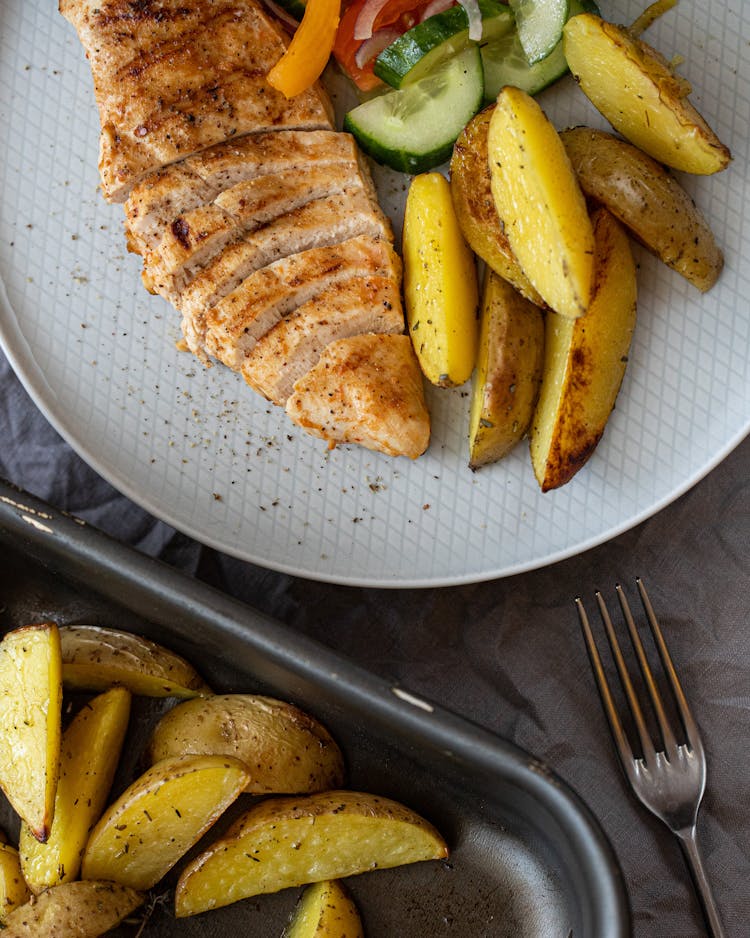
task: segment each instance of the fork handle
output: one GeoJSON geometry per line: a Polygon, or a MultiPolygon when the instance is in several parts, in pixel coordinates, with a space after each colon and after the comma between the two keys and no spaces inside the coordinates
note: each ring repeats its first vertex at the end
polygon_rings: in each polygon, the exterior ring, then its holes
{"type": "Polygon", "coordinates": [[[698,896],[702,906],[706,921],[709,927],[709,934],[714,938],[725,938],[725,934],[697,844],[696,827],[694,826],[675,831],[678,838],[695,885],[698,896]]]}

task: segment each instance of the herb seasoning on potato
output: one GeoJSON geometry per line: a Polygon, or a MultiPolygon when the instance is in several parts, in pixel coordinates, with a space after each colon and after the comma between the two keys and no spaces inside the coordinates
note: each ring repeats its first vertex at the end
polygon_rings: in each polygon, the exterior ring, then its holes
{"type": "Polygon", "coordinates": [[[675,169],[706,176],[726,168],[732,158],[729,151],[687,98],[692,90],[688,81],[676,75],[664,57],[625,27],[612,24],[590,12],[569,19],[563,30],[565,56],[578,85],[594,105],[625,138],[659,161],[675,169]]]}
{"type": "Polygon", "coordinates": [[[409,190],[405,210],[403,235],[404,285],[407,325],[422,371],[430,382],[441,387],[459,386],[468,380],[474,367],[478,337],[478,289],[474,257],[464,239],[455,214],[448,181],[438,172],[415,177],[409,190]]]}

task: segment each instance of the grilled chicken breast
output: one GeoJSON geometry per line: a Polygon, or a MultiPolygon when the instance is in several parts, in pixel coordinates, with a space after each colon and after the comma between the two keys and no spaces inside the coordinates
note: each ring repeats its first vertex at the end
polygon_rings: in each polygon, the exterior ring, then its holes
{"type": "Polygon", "coordinates": [[[319,245],[269,264],[248,277],[233,291],[206,312],[204,341],[206,350],[231,368],[241,369],[246,356],[258,341],[284,316],[321,293],[334,282],[350,277],[354,273],[365,274],[383,272],[390,277],[398,266],[394,253],[384,240],[365,235],[363,238],[351,238],[344,242],[319,245]]]}
{"type": "Polygon", "coordinates": [[[245,358],[241,370],[249,385],[273,402],[283,406],[292,392],[294,384],[317,364],[324,349],[334,340],[358,335],[383,333],[398,334],[403,333],[403,316],[398,288],[393,277],[351,277],[337,282],[284,317],[259,339],[245,358]]]}
{"type": "Polygon", "coordinates": [[[128,229],[133,237],[138,254],[155,247],[163,231],[176,217],[211,202],[222,192],[258,176],[296,172],[299,182],[303,183],[307,170],[337,164],[358,163],[361,159],[352,136],[324,131],[281,131],[259,132],[212,147],[149,176],[135,186],[125,205],[128,229]]]}
{"type": "Polygon", "coordinates": [[[105,196],[109,201],[123,202],[134,184],[149,172],[232,137],[267,129],[333,127],[330,101],[318,85],[289,101],[266,82],[266,74],[285,51],[285,34],[257,2],[245,0],[60,0],[60,11],[75,27],[90,62],[101,123],[99,167],[105,196]]]}
{"type": "Polygon", "coordinates": [[[295,423],[332,444],[350,441],[392,455],[418,456],[429,443],[429,425],[420,370],[405,330],[401,299],[401,262],[394,249],[391,226],[379,206],[370,173],[351,136],[333,130],[331,104],[318,84],[289,101],[268,85],[265,75],[285,50],[285,35],[256,0],[60,0],[60,11],[75,25],[90,61],[101,120],[100,170],[104,195],[111,201],[124,201],[128,248],[142,256],[144,285],[170,301],[181,314],[186,346],[207,364],[213,357],[241,374],[251,387],[285,409],[295,423]]]}
{"type": "Polygon", "coordinates": [[[365,335],[336,340],[327,346],[317,364],[302,378],[297,381],[286,405],[286,411],[295,423],[332,444],[342,442],[358,444],[393,455],[406,455],[416,459],[428,445],[429,423],[424,399],[422,377],[409,337],[404,335],[365,335]]]}

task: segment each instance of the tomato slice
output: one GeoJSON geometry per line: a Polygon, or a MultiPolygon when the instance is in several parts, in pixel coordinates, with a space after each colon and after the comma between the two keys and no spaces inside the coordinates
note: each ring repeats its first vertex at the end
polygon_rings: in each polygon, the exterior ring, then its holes
{"type": "MultiPolygon", "coordinates": [[[[364,41],[353,39],[354,27],[361,11],[367,0],[353,0],[343,12],[334,44],[333,53],[339,64],[362,91],[370,91],[382,84],[381,80],[374,75],[373,69],[374,58],[361,67],[356,64],[356,54],[364,41]]],[[[431,0],[389,0],[379,12],[373,24],[373,32],[386,27],[393,28],[401,35],[416,24],[431,0]]]]}

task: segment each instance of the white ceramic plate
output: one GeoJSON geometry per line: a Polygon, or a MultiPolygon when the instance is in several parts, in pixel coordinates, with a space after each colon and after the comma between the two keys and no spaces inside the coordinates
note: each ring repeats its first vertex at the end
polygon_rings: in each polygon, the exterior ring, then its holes
{"type": "MultiPolygon", "coordinates": [[[[498,577],[544,565],[604,541],[647,517],[691,486],[727,454],[750,429],[750,281],[742,259],[750,244],[747,147],[750,124],[750,4],[683,0],[648,35],[668,57],[680,52],[695,89],[693,100],[736,155],[731,169],[713,178],[685,180],[725,249],[726,267],[718,286],[704,296],[639,249],[639,320],[626,379],[604,438],[588,464],[566,488],[542,496],[534,480],[524,444],[502,463],[472,474],[467,467],[468,388],[430,393],[434,432],[429,452],[414,463],[346,446],[331,451],[290,424],[283,413],[254,395],[237,376],[219,365],[208,370],[174,346],[179,337],[178,316],[162,299],[149,296],[140,285],[138,259],[125,251],[121,207],[106,205],[97,190],[98,123],[90,74],[76,35],[47,0],[5,0],[0,6],[0,271],[5,288],[0,297],[0,334],[5,352],[41,410],[78,452],[116,487],[156,515],[208,545],[257,564],[303,576],[342,583],[400,587],[454,584],[498,577]]],[[[586,121],[602,125],[569,79],[541,99],[557,126],[586,121]]],[[[384,202],[396,212],[408,179],[378,172],[384,202]]],[[[601,1],[609,19],[632,21],[643,3],[601,1]]]]}

